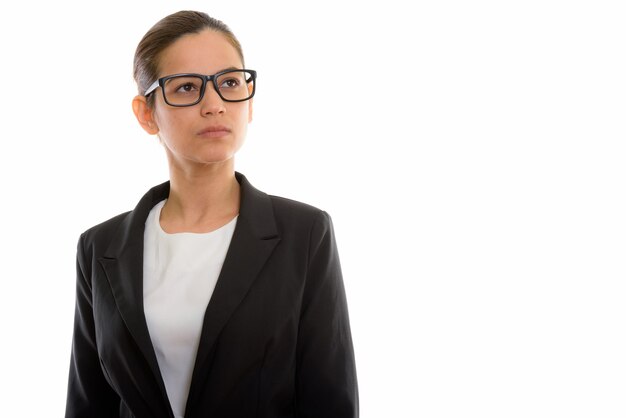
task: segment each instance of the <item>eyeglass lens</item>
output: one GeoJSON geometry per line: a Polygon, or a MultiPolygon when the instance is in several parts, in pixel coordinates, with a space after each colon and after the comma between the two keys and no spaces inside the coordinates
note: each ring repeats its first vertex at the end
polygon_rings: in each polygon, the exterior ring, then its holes
{"type": "MultiPolygon", "coordinates": [[[[202,89],[203,78],[196,76],[178,76],[170,78],[165,81],[164,88],[165,98],[167,102],[173,105],[187,105],[199,102],[202,89]]],[[[243,71],[226,72],[218,76],[215,81],[220,95],[225,101],[239,101],[248,99],[252,94],[253,90],[251,73],[243,71]]]]}

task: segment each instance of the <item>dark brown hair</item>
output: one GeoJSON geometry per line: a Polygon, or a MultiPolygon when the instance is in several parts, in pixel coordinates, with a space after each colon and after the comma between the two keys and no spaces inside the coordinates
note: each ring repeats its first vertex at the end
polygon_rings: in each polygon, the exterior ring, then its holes
{"type": "MultiPolygon", "coordinates": [[[[169,15],[157,22],[143,37],[139,43],[134,55],[133,76],[137,84],[139,94],[143,95],[147,88],[157,79],[159,72],[160,56],[163,51],[181,37],[185,35],[198,33],[205,29],[209,29],[223,34],[236,50],[244,65],[244,59],[241,45],[231,30],[221,21],[211,17],[205,13],[194,11],[180,11],[169,15]]],[[[154,103],[154,95],[150,95],[147,102],[151,107],[154,103]]]]}

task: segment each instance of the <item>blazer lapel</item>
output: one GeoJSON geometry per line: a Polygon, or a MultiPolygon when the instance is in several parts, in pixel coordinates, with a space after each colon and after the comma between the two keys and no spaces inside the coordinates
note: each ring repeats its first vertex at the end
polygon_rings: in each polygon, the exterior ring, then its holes
{"type": "MultiPolygon", "coordinates": [[[[106,252],[99,260],[106,274],[119,311],[130,333],[136,342],[150,367],[164,399],[167,400],[167,394],[163,380],[161,376],[156,356],[149,333],[144,313],[143,292],[143,250],[145,221],[150,211],[154,205],[168,196],[169,192],[169,181],[150,190],[140,201],[135,209],[128,214],[106,252]]],[[[170,411],[169,415],[174,416],[170,411]]]]}
{"type": "Polygon", "coordinates": [[[243,300],[258,274],[280,240],[277,230],[271,202],[268,196],[253,187],[242,174],[236,173],[241,189],[240,211],[235,230],[217,283],[206,311],[187,403],[187,411],[193,410],[193,405],[201,393],[206,374],[210,372],[211,352],[220,333],[232,314],[243,300]]]}
{"type": "MultiPolygon", "coordinates": [[[[187,403],[187,411],[192,410],[192,406],[201,394],[206,375],[210,370],[210,354],[221,331],[234,311],[243,300],[258,274],[280,240],[278,234],[270,198],[264,193],[254,188],[241,173],[235,173],[241,188],[240,212],[229,248],[213,294],[206,310],[187,403]]],[[[107,276],[119,311],[128,329],[150,366],[164,399],[168,398],[146,322],[143,301],[143,253],[145,221],[151,209],[160,201],[168,197],[170,185],[166,182],[147,192],[134,210],[126,216],[110,246],[99,260],[107,276]]]]}

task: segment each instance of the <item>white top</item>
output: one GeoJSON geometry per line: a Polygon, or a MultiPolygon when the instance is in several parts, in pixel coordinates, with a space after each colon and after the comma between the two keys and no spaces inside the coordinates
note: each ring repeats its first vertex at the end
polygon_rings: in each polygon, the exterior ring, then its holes
{"type": "Polygon", "coordinates": [[[169,234],[162,230],[159,221],[161,209],[166,201],[161,201],[150,212],[145,225],[143,266],[144,270],[143,285],[144,311],[150,335],[169,400],[176,418],[183,418],[205,312],[216,284],[235,228],[237,217],[219,229],[208,233],[181,233],[169,234]]]}

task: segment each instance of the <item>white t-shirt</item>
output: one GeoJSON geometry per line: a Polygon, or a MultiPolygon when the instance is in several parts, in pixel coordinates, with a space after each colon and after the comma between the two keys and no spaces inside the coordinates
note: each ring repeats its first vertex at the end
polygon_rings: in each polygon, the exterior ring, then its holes
{"type": "Polygon", "coordinates": [[[219,229],[208,233],[181,233],[169,234],[162,230],[159,220],[161,209],[166,201],[161,201],[151,211],[146,221],[144,234],[143,285],[144,311],[149,331],[169,400],[176,418],[183,418],[205,312],[216,284],[235,228],[237,217],[219,229]]]}

